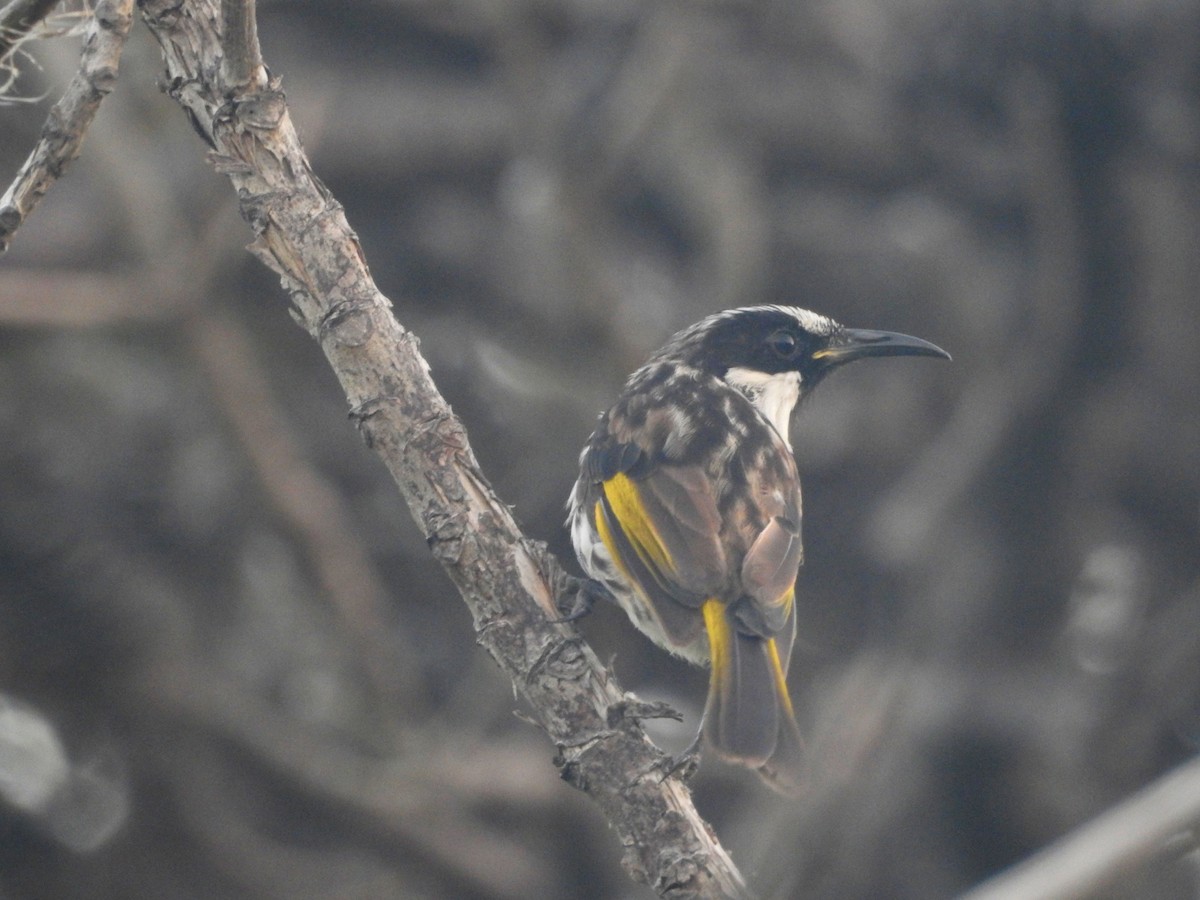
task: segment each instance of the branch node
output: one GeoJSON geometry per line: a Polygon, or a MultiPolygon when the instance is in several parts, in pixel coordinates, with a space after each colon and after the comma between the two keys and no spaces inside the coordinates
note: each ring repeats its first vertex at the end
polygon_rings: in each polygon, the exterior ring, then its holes
{"type": "Polygon", "coordinates": [[[282,90],[263,89],[256,91],[229,96],[214,113],[214,124],[228,125],[237,133],[247,130],[266,131],[274,131],[282,121],[286,111],[286,100],[282,90]]]}
{"type": "Polygon", "coordinates": [[[457,565],[461,557],[467,528],[462,520],[462,516],[455,513],[444,513],[439,512],[428,515],[424,520],[426,531],[426,542],[432,553],[439,561],[448,566],[457,565]]]}
{"type": "Polygon", "coordinates": [[[144,21],[153,30],[173,27],[181,15],[185,0],[144,0],[139,4],[144,21]]]}
{"type": "Polygon", "coordinates": [[[665,702],[661,701],[644,701],[631,694],[627,693],[622,700],[609,706],[606,715],[609,726],[616,729],[624,720],[639,722],[645,719],[669,719],[682,722],[684,717],[680,712],[665,702]]]}
{"type": "Polygon", "coordinates": [[[124,13],[111,2],[97,4],[95,11],[96,22],[101,29],[108,31],[126,31],[132,26],[132,14],[124,13]]]}
{"type": "Polygon", "coordinates": [[[350,409],[348,416],[354,423],[368,449],[376,449],[376,443],[372,428],[370,426],[370,420],[382,413],[387,406],[401,404],[401,398],[397,396],[379,396],[366,400],[350,409]]]}
{"type": "Polygon", "coordinates": [[[532,682],[542,677],[543,673],[562,681],[576,681],[585,675],[588,668],[587,659],[581,648],[581,638],[577,636],[569,636],[564,638],[550,641],[530,667],[526,680],[532,682]]]}
{"type": "Polygon", "coordinates": [[[340,301],[334,304],[322,315],[317,324],[317,338],[323,344],[327,339],[331,339],[338,345],[344,347],[359,347],[365,344],[375,332],[375,326],[371,313],[375,306],[369,297],[357,297],[340,301]]]}
{"type": "Polygon", "coordinates": [[[400,402],[400,397],[393,395],[388,395],[370,398],[355,406],[349,411],[348,416],[357,423],[361,423],[381,412],[386,405],[400,402]]]}
{"type": "Polygon", "coordinates": [[[104,96],[110,93],[115,86],[118,76],[118,70],[116,66],[101,66],[93,70],[91,81],[92,88],[97,95],[104,96]]]}

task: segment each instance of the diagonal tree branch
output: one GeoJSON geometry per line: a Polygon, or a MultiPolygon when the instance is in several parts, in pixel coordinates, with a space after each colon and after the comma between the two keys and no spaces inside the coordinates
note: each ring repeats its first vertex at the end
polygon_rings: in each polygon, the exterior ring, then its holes
{"type": "Polygon", "coordinates": [[[41,137],[14,180],[0,200],[0,252],[5,251],[13,235],[49,188],[80,151],[83,139],[103,99],[115,86],[120,57],[132,20],[133,0],[98,0],[85,34],[79,70],[72,79],[62,97],[52,109],[43,127],[41,137]]]}
{"type": "Polygon", "coordinates": [[[162,47],[168,72],[167,90],[214,149],[209,160],[233,182],[246,220],[257,236],[250,250],[278,274],[293,300],[295,317],[320,344],[343,387],[364,438],[389,467],[432,550],[457,585],[472,612],[479,642],[492,654],[559,749],[557,761],[564,779],[588,793],[601,807],[625,849],[624,864],[630,875],[668,897],[742,897],[746,892],[740,875],[692,804],[689,791],[677,777],[663,777],[665,755],[646,738],[634,712],[640,708],[618,685],[573,628],[556,622],[555,586],[562,583],[561,572],[542,546],[524,537],[481,473],[460,422],[437,391],[414,335],[401,327],[369,275],[362,252],[339,205],[313,173],[293,128],[278,82],[239,89],[213,83],[220,66],[221,5],[215,0],[142,0],[142,15],[162,47]]]}

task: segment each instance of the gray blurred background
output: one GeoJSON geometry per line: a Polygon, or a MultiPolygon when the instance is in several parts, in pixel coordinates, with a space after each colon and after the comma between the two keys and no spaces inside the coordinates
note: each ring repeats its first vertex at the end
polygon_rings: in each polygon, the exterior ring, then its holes
{"type": "MultiPolygon", "coordinates": [[[[260,2],[260,37],[316,168],[356,227],[376,279],[422,347],[496,489],[531,534],[569,560],[563,508],[584,439],[629,372],[674,331],[719,308],[768,302],[807,306],[850,325],[915,333],[950,350],[955,362],[884,360],[840,372],[801,409],[794,429],[806,503],[799,639],[790,678],[814,763],[811,795],[786,803],[745,773],[708,760],[693,782],[699,806],[763,897],[941,899],[1018,860],[1198,751],[1200,714],[1200,5],[1190,1],[851,0],[681,3],[625,0],[379,0],[351,3],[260,2]]],[[[0,898],[624,898],[650,895],[627,881],[601,814],[558,778],[545,736],[515,715],[511,688],[473,639],[468,612],[429,555],[383,468],[362,444],[319,348],[290,321],[278,282],[241,249],[252,237],[180,110],[156,88],[162,69],[151,37],[135,24],[115,94],[106,102],[78,160],[17,236],[0,278],[0,898]]],[[[654,649],[614,609],[602,608],[580,626],[629,689],[680,708],[686,722],[654,732],[673,751],[694,736],[707,677],[654,649]]],[[[17,87],[41,103],[0,108],[0,182],[11,179],[78,58],[74,38],[36,46],[17,87]]],[[[1200,897],[1195,842],[1186,836],[1104,897],[1200,897]]]]}

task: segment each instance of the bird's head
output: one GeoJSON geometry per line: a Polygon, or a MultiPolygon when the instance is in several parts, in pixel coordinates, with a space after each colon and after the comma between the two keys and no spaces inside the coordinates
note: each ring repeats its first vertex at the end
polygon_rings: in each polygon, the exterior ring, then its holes
{"type": "Polygon", "coordinates": [[[743,392],[788,443],[791,415],[800,397],[809,393],[830,371],[854,360],[887,356],[929,356],[950,359],[949,354],[935,345],[915,337],[889,332],[847,328],[826,317],[800,308],[780,306],[761,306],[729,310],[711,316],[675,335],[651,360],[681,364],[715,376],[743,392]]]}
{"type": "Polygon", "coordinates": [[[781,306],[757,306],[730,310],[712,315],[676,335],[656,354],[657,358],[674,360],[736,383],[792,373],[798,374],[803,390],[808,391],[833,369],[858,359],[888,356],[929,356],[950,359],[949,354],[930,342],[911,336],[889,332],[846,328],[829,318],[800,308],[781,306]]]}

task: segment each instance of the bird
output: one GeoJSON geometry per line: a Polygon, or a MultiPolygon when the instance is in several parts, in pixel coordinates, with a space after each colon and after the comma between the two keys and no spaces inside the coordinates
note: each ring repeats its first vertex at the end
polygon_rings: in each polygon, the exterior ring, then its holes
{"type": "Polygon", "coordinates": [[[898,333],[844,327],[831,318],[795,306],[765,305],[722,310],[677,333],[629,377],[615,404],[602,413],[580,456],[580,472],[568,502],[568,525],[574,550],[595,596],[614,598],[639,630],[668,652],[710,670],[707,699],[693,751],[707,746],[721,759],[756,770],[770,788],[789,796],[803,791],[803,742],[786,680],[796,629],[795,583],[803,560],[801,486],[790,438],[793,410],[830,372],[854,360],[890,356],[951,357],[929,341],[898,333]]]}

